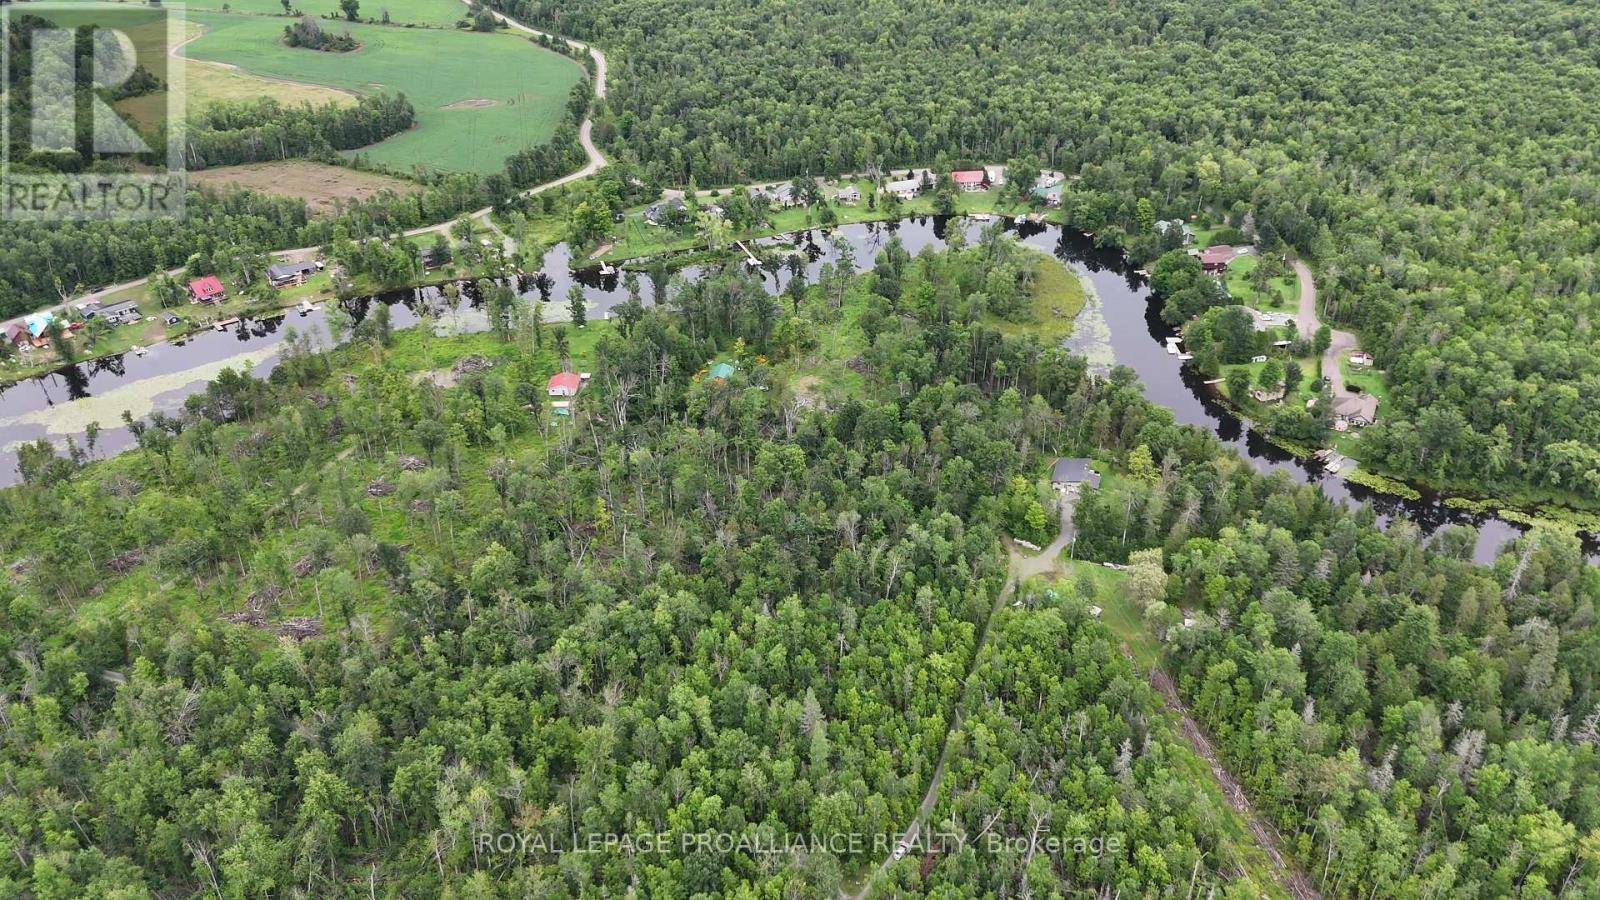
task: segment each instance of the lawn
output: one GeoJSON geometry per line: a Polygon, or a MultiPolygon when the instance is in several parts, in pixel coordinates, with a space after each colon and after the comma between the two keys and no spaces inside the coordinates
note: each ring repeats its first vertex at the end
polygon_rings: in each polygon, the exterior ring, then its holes
{"type": "MultiPolygon", "coordinates": [[[[610,248],[598,258],[610,261],[627,260],[698,248],[702,245],[693,225],[675,230],[650,225],[643,220],[643,212],[651,204],[644,204],[627,211],[610,248]]],[[[848,205],[827,202],[835,217],[834,225],[933,215],[935,210],[934,197],[926,195],[902,202],[896,215],[886,213],[880,195],[876,204],[869,206],[867,197],[873,191],[870,180],[828,181],[823,189],[825,197],[831,197],[839,186],[854,185],[861,191],[862,201],[848,205]]],[[[771,211],[770,224],[730,235],[730,239],[760,237],[822,227],[818,209],[795,207],[771,211]]],[[[1032,211],[1030,207],[1007,196],[1002,198],[1000,189],[973,193],[957,192],[954,212],[959,215],[990,213],[1012,216],[1032,211]]],[[[715,189],[700,200],[703,205],[712,203],[732,192],[745,190],[745,185],[715,189]]]]}
{"type": "Polygon", "coordinates": [[[1226,285],[1230,295],[1242,303],[1260,309],[1283,311],[1293,311],[1298,309],[1299,295],[1299,284],[1291,269],[1287,275],[1268,279],[1268,291],[1265,295],[1254,286],[1250,275],[1261,263],[1260,257],[1254,253],[1235,259],[1227,268],[1226,285]]]}
{"type": "MultiPolygon", "coordinates": [[[[358,18],[380,22],[386,12],[392,23],[450,27],[467,15],[468,6],[457,0],[362,0],[358,10],[358,18]]],[[[234,12],[285,18],[281,0],[193,0],[186,5],[191,10],[222,10],[226,8],[234,12]]],[[[337,0],[292,0],[291,8],[306,15],[320,18],[332,16],[344,19],[337,0]]]]}
{"type": "Polygon", "coordinates": [[[287,47],[280,42],[283,18],[200,12],[190,16],[209,30],[182,51],[190,58],[237,65],[250,73],[363,93],[404,93],[416,108],[416,127],[356,152],[374,162],[405,173],[428,170],[498,172],[510,154],[548,140],[562,118],[570,90],[584,75],[577,62],[511,35],[367,25],[344,25],[362,46],[351,53],[334,53],[287,47]]]}
{"type": "Polygon", "coordinates": [[[1346,386],[1374,395],[1379,401],[1380,411],[1386,408],[1390,398],[1389,392],[1380,372],[1373,367],[1351,366],[1347,355],[1340,358],[1340,366],[1346,386]]]}

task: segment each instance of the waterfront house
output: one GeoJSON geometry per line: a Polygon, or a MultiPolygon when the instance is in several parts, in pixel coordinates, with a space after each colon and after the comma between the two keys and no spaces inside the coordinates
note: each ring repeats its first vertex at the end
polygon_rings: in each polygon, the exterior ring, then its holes
{"type": "Polygon", "coordinates": [[[302,284],[317,271],[318,267],[316,263],[309,261],[291,262],[273,264],[267,268],[267,276],[270,283],[275,287],[282,287],[302,284]]]}
{"type": "Polygon", "coordinates": [[[97,311],[96,315],[114,326],[137,321],[142,317],[135,301],[130,300],[105,307],[97,311]]]}
{"type": "Polygon", "coordinates": [[[853,205],[859,202],[861,198],[860,190],[854,186],[846,186],[838,189],[834,198],[837,203],[847,205],[853,205]]]}
{"type": "Polygon", "coordinates": [[[967,192],[979,192],[987,188],[987,179],[984,170],[959,170],[951,172],[951,177],[958,189],[967,192]]]}
{"type": "Polygon", "coordinates": [[[207,304],[216,302],[226,298],[226,290],[218,277],[214,275],[208,275],[192,280],[189,284],[189,295],[192,303],[207,304]]]}
{"type": "Polygon", "coordinates": [[[1235,255],[1233,248],[1227,245],[1215,245],[1206,248],[1198,253],[1203,270],[1209,273],[1219,273],[1224,272],[1235,255]]]}
{"type": "Polygon", "coordinates": [[[1335,399],[1334,412],[1338,418],[1352,426],[1362,427],[1373,424],[1376,420],[1378,399],[1370,394],[1363,393],[1348,395],[1335,399]]]}

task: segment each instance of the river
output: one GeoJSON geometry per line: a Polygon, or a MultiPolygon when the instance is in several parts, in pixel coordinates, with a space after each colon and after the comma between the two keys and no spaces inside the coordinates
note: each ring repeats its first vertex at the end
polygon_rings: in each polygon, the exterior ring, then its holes
{"type": "MultiPolygon", "coordinates": [[[[1175,331],[1162,322],[1144,278],[1129,268],[1120,252],[1096,248],[1086,236],[1046,224],[1007,225],[1023,242],[1055,255],[1093,286],[1093,295],[1068,346],[1098,362],[1126,365],[1138,373],[1148,399],[1171,410],[1178,421],[1208,430],[1261,472],[1283,471],[1300,483],[1314,483],[1333,500],[1370,504],[1382,525],[1403,516],[1429,535],[1449,525],[1469,525],[1477,529],[1474,559],[1491,563],[1504,542],[1522,533],[1522,527],[1505,519],[1451,508],[1430,491],[1413,501],[1354,485],[1276,447],[1214,400],[1199,376],[1165,351],[1164,338],[1175,331]]],[[[82,445],[87,424],[97,422],[102,426],[95,452],[100,456],[124,450],[133,440],[120,419],[125,408],[139,418],[157,411],[172,413],[225,367],[247,368],[259,376],[269,373],[288,333],[305,333],[323,347],[330,342],[325,308],[306,313],[290,311],[282,317],[242,323],[225,332],[205,331],[181,343],[152,346],[144,356],[129,354],[77,365],[0,388],[0,486],[16,483],[17,446],[44,437],[61,447],[69,436],[82,445]]],[[[924,247],[941,247],[949,227],[961,227],[970,242],[977,239],[984,223],[926,217],[891,223],[867,223],[757,241],[763,245],[796,245],[807,252],[807,280],[814,282],[823,264],[836,260],[843,245],[857,269],[868,268],[894,235],[913,256],[924,247]]],[[[540,292],[529,278],[520,280],[526,297],[544,296],[563,308],[571,284],[581,284],[595,317],[603,317],[627,297],[618,277],[590,267],[574,270],[569,246],[560,243],[546,254],[542,271],[549,277],[540,292]]],[[[468,284],[453,311],[437,288],[408,289],[345,303],[345,308],[357,322],[373,302],[388,303],[395,328],[414,326],[426,306],[460,317],[465,327],[482,327],[470,312],[479,299],[468,284]]],[[[1585,544],[1591,563],[1600,564],[1600,540],[1590,535],[1585,544]]],[[[790,278],[786,268],[767,278],[769,288],[780,291],[790,278]]],[[[685,277],[695,278],[701,270],[689,268],[685,277]]]]}

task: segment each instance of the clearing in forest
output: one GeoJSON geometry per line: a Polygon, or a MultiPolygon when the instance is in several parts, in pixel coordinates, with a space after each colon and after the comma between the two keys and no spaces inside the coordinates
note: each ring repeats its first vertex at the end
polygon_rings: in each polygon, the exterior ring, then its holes
{"type": "Polygon", "coordinates": [[[291,197],[305,201],[315,213],[331,213],[340,201],[366,200],[382,192],[409,193],[418,190],[418,184],[395,177],[303,160],[284,161],[227,166],[189,172],[191,182],[219,187],[235,185],[259,192],[291,197]]]}
{"type": "Polygon", "coordinates": [[[358,50],[341,53],[292,48],[281,43],[284,17],[192,12],[191,18],[208,29],[181,52],[189,58],[233,65],[258,76],[284,79],[366,94],[384,92],[405,94],[416,110],[416,127],[353,153],[401,171],[499,171],[510,154],[548,141],[563,117],[568,94],[584,75],[578,62],[512,35],[329,22],[326,27],[349,32],[361,45],[358,50]]]}

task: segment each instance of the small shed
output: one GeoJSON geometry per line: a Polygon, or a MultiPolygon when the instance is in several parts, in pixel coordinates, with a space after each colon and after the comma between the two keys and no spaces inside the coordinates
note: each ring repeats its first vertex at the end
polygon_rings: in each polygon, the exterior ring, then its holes
{"type": "Polygon", "coordinates": [[[721,362],[712,366],[707,374],[710,379],[726,381],[735,373],[735,367],[726,362],[721,362]]]}

